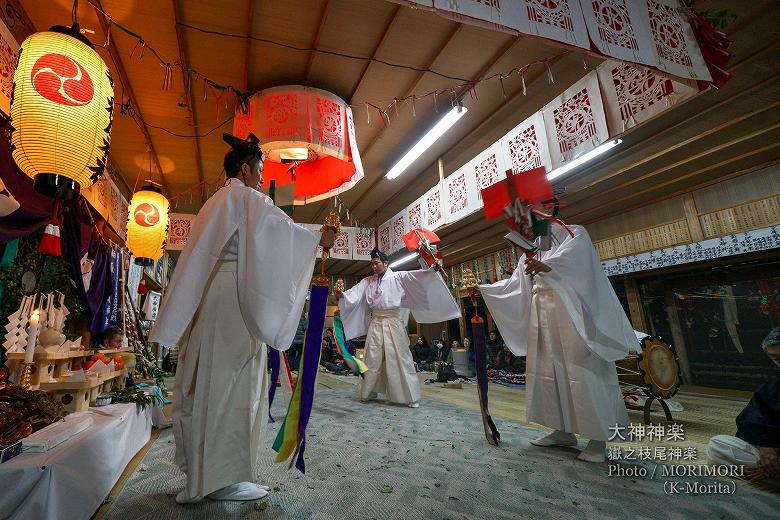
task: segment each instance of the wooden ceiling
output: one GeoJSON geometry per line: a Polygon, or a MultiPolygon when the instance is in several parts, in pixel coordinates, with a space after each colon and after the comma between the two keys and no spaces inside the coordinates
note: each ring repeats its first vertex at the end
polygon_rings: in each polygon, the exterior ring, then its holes
{"type": "MultiPolygon", "coordinates": [[[[427,191],[439,178],[437,158],[441,156],[447,176],[552,99],[599,63],[598,59],[531,37],[518,37],[447,20],[432,13],[377,0],[81,0],[79,10],[82,28],[93,30],[92,42],[105,44],[107,19],[89,4],[95,4],[117,22],[144,37],[157,52],[172,62],[178,61],[215,81],[251,91],[287,84],[302,84],[331,91],[355,106],[356,133],[366,177],[342,196],[357,218],[368,225],[380,224],[427,191]],[[546,67],[533,67],[525,77],[527,95],[521,94],[519,78],[506,79],[504,92],[497,80],[478,85],[476,96],[458,90],[469,113],[396,180],[384,179],[387,169],[440,117],[431,100],[406,105],[390,111],[390,124],[384,127],[376,112],[367,117],[364,102],[386,105],[394,98],[446,88],[558,54],[550,68],[555,82],[550,85],[546,67]]],[[[695,2],[697,10],[715,12],[725,9],[735,16],[727,28],[734,56],[728,67],[733,77],[722,89],[705,92],[622,136],[623,144],[612,153],[562,179],[566,220],[585,224],[776,163],[780,154],[780,63],[776,58],[780,41],[780,3],[770,0],[737,3],[714,0],[695,2]]],[[[213,182],[221,176],[221,162],[226,149],[220,134],[231,129],[232,100],[217,104],[212,91],[204,102],[202,81],[186,82],[177,68],[171,90],[161,90],[164,69],[148,50],[144,54],[135,39],[114,28],[110,34],[110,51],[99,50],[114,74],[117,99],[129,100],[135,117],[116,112],[110,157],[130,188],[147,175],[150,160],[169,197],[205,180],[213,182]]],[[[447,264],[503,248],[503,224],[486,222],[479,213],[440,230],[447,264]]],[[[37,31],[56,24],[70,24],[71,0],[17,0],[37,31]]],[[[329,206],[328,201],[295,208],[294,219],[300,222],[321,222],[329,206]]],[[[368,270],[365,262],[333,261],[327,267],[331,274],[359,274],[368,270]]],[[[180,199],[177,211],[195,212],[208,194],[204,193],[180,199]]],[[[440,96],[439,110],[450,102],[440,96]]]]}

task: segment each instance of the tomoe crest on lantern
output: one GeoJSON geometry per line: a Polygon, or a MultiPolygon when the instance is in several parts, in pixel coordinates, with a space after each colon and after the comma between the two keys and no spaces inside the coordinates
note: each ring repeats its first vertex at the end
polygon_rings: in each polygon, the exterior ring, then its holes
{"type": "Polygon", "coordinates": [[[136,263],[148,265],[162,256],[169,220],[169,202],[162,194],[160,189],[153,185],[148,185],[134,194],[129,206],[126,244],[131,253],[136,259],[136,263]]]}
{"type": "Polygon", "coordinates": [[[113,82],[108,68],[89,42],[79,31],[78,24],[71,28],[58,26],[32,35],[21,44],[11,100],[12,135],[11,140],[13,157],[20,169],[35,180],[35,190],[48,195],[69,198],[75,197],[81,189],[90,186],[105,169],[109,151],[114,101],[113,82]]]}

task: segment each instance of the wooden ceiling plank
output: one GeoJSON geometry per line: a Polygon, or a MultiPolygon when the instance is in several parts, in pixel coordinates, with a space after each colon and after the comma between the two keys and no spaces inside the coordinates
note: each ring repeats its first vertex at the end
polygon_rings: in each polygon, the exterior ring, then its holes
{"type": "MultiPolygon", "coordinates": [[[[648,180],[662,173],[684,165],[688,163],[728,148],[735,145],[762,135],[773,130],[780,128],[780,122],[774,124],[740,136],[695,154],[688,155],[683,159],[676,161],[665,166],[624,182],[618,185],[599,191],[599,197],[604,197],[610,193],[626,188],[639,182],[648,180]]],[[[658,189],[658,184],[653,184],[648,190],[658,189]]],[[[689,177],[689,174],[677,178],[679,179],[689,177]]]]}
{"type": "Polygon", "coordinates": [[[316,50],[319,46],[320,39],[327,21],[329,13],[330,0],[325,0],[324,4],[321,11],[319,25],[312,43],[310,46],[312,49],[309,54],[304,75],[305,80],[304,85],[309,86],[310,73],[317,53],[316,50]]]}
{"type": "Polygon", "coordinates": [[[367,72],[375,58],[377,53],[385,41],[392,27],[397,20],[398,13],[400,12],[401,6],[399,3],[395,8],[388,22],[385,26],[381,36],[374,47],[369,57],[365,62],[364,67],[354,88],[347,99],[348,104],[351,104],[357,92],[365,79],[367,72]]]}
{"type": "MultiPolygon", "coordinates": [[[[170,195],[169,190],[158,155],[148,128],[143,117],[141,109],[136,97],[129,77],[124,66],[121,58],[115,45],[109,45],[107,49],[110,54],[117,69],[117,73],[127,80],[125,86],[125,90],[132,104],[133,108],[139,116],[143,123],[139,128],[143,134],[151,151],[164,191],[170,195]]],[[[100,0],[94,0],[95,4],[95,12],[104,34],[108,34],[110,24],[103,12],[104,10],[100,0]]]]}
{"type": "MultiPolygon", "coordinates": [[[[664,187],[701,174],[743,159],[780,147],[780,142],[774,142],[767,145],[736,156],[730,157],[715,164],[704,167],[661,183],[655,183],[651,186],[642,190],[631,193],[615,201],[619,202],[627,201],[634,198],[639,197],[649,192],[661,190],[664,187]]],[[[594,213],[595,211],[604,210],[600,205],[582,212],[573,214],[578,217],[594,213]]],[[[693,191],[700,188],[700,186],[687,187],[687,191],[693,191]]],[[[663,192],[663,199],[669,198],[668,192],[663,192]]],[[[771,128],[780,128],[780,123],[779,123],[771,128]]],[[[746,140],[742,136],[736,142],[746,140]]],[[[732,145],[728,143],[719,147],[732,145]]],[[[718,179],[719,183],[722,179],[720,176],[718,179]]],[[[586,219],[591,221],[596,219],[586,219]]],[[[709,153],[716,150],[712,149],[709,153]]],[[[763,131],[758,133],[764,133],[763,131]]]]}
{"type": "MultiPolygon", "coordinates": [[[[200,133],[193,93],[193,83],[190,79],[189,74],[186,70],[188,67],[188,54],[185,49],[182,31],[182,29],[179,23],[181,16],[178,0],[171,0],[173,5],[174,19],[179,56],[179,60],[182,65],[181,69],[183,85],[187,106],[193,126],[194,134],[199,135],[200,133]]],[[[200,137],[195,137],[195,143],[196,163],[197,167],[198,181],[201,185],[201,202],[204,204],[208,197],[208,194],[204,184],[204,172],[201,148],[200,137]]]]}

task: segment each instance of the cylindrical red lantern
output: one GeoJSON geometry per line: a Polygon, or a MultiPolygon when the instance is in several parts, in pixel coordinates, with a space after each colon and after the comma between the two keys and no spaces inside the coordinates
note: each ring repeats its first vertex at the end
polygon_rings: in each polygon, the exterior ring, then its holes
{"type": "Polygon", "coordinates": [[[22,43],[14,79],[11,106],[13,132],[11,138],[13,158],[21,170],[34,179],[36,190],[47,195],[68,198],[75,197],[81,189],[90,186],[95,178],[103,172],[108,156],[114,99],[112,79],[108,68],[87,39],[79,33],[78,24],[73,27],[52,27],[50,31],[33,34],[22,43]]]}
{"type": "Polygon", "coordinates": [[[261,147],[266,155],[263,176],[263,185],[267,188],[273,180],[279,186],[294,182],[294,202],[298,205],[319,201],[347,190],[356,184],[363,176],[363,169],[357,145],[351,108],[339,97],[323,90],[300,86],[281,86],[254,93],[249,100],[249,108],[247,114],[237,113],[234,122],[234,135],[244,138],[251,132],[259,138],[261,147]]]}

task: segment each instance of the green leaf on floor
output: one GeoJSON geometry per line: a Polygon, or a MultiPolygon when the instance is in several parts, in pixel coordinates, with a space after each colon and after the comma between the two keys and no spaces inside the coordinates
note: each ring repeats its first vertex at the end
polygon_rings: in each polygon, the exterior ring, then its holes
{"type": "Polygon", "coordinates": [[[256,502],[254,505],[254,510],[259,511],[263,511],[267,509],[268,507],[268,503],[266,502],[256,502]]]}
{"type": "Polygon", "coordinates": [[[382,493],[390,493],[394,492],[393,487],[386,485],[382,488],[382,493]]]}

